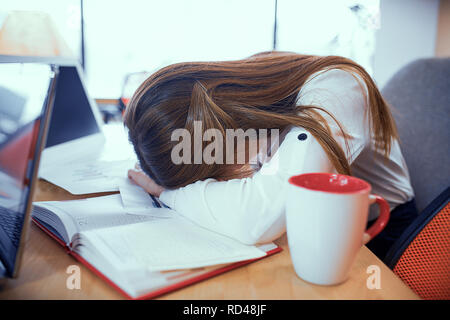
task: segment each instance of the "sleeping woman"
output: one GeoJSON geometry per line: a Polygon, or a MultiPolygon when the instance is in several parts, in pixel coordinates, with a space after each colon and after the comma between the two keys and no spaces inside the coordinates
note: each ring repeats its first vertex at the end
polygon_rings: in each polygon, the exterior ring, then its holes
{"type": "MultiPolygon", "coordinates": [[[[367,246],[382,259],[391,245],[417,214],[409,175],[400,148],[395,124],[388,106],[368,73],[355,62],[343,57],[302,55],[288,52],[265,52],[238,61],[179,63],[163,68],[150,76],[136,91],[127,108],[125,115],[125,124],[139,161],[140,169],[128,171],[128,176],[137,184],[185,217],[204,227],[249,244],[273,241],[285,232],[285,207],[289,176],[311,172],[335,172],[360,177],[372,184],[372,191],[387,200],[391,209],[391,218],[386,228],[367,246]],[[244,140],[226,139],[228,132],[257,132],[256,139],[249,134],[244,140]],[[212,144],[216,148],[211,154],[215,161],[209,161],[198,155],[212,144]],[[188,144],[189,148],[180,151],[180,143],[188,144]],[[225,162],[225,153],[234,155],[229,158],[225,162]],[[211,135],[212,129],[222,134],[211,135]],[[183,161],[173,158],[178,153],[183,161]],[[176,134],[180,129],[188,134],[176,134]],[[250,148],[256,142],[258,148],[250,148]]],[[[368,225],[377,218],[377,211],[370,211],[368,225]]]]}

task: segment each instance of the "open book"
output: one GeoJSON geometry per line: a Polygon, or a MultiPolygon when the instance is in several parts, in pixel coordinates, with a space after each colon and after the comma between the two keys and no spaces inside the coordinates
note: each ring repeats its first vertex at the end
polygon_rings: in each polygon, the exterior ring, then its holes
{"type": "Polygon", "coordinates": [[[115,287],[128,298],[151,298],[201,280],[280,251],[282,250],[274,244],[267,244],[260,246],[248,246],[230,238],[205,229],[191,222],[169,208],[148,208],[144,211],[129,213],[123,205],[120,194],[79,200],[63,201],[35,202],[32,214],[33,220],[36,224],[66,248],[69,253],[115,287]]]}

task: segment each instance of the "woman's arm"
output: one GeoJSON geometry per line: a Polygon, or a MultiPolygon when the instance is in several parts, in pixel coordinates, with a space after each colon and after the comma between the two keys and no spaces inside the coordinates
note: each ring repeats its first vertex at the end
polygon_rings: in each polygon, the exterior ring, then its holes
{"type": "Polygon", "coordinates": [[[196,182],[185,187],[174,190],[163,191],[160,196],[160,200],[184,216],[204,227],[236,239],[247,244],[262,243],[272,241],[281,235],[285,230],[284,210],[285,206],[287,189],[287,181],[290,176],[304,172],[327,172],[332,171],[332,166],[322,148],[313,136],[303,129],[299,128],[292,128],[276,153],[269,162],[265,163],[260,170],[251,177],[226,181],[218,181],[211,179],[196,182]],[[306,140],[299,140],[298,136],[303,133],[307,135],[306,140]]]}

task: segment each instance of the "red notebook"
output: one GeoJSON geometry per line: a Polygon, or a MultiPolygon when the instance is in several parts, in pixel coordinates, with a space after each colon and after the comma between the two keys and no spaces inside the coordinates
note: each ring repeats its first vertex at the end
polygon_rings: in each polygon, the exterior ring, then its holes
{"type": "Polygon", "coordinates": [[[67,201],[35,202],[33,210],[33,222],[62,246],[71,255],[118,291],[128,299],[150,299],[242,266],[279,252],[281,248],[272,243],[259,246],[246,246],[234,240],[197,226],[184,219],[173,218],[171,210],[156,209],[145,215],[128,214],[121,209],[119,195],[67,201]]]}

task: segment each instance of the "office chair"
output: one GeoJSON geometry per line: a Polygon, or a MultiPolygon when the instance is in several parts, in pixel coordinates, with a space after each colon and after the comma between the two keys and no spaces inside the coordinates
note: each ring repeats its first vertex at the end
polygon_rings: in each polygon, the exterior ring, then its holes
{"type": "Polygon", "coordinates": [[[389,267],[423,299],[450,299],[450,207],[449,203],[450,191],[450,58],[431,58],[417,60],[405,66],[394,75],[382,90],[383,96],[390,105],[398,128],[402,152],[408,167],[419,213],[418,217],[405,231],[388,252],[384,260],[389,267]]]}
{"type": "Polygon", "coordinates": [[[450,66],[450,58],[432,58],[417,60],[400,69],[388,82],[382,90],[382,94],[391,107],[399,132],[401,149],[408,167],[413,188],[415,192],[415,199],[419,213],[424,209],[444,190],[450,185],[450,66]]]}
{"type": "Polygon", "coordinates": [[[385,259],[386,264],[414,291],[423,299],[429,299],[450,300],[450,231],[450,188],[447,188],[444,192],[433,201],[416,219],[405,231],[388,252],[385,259]]]}

